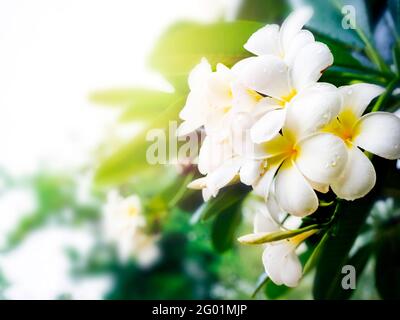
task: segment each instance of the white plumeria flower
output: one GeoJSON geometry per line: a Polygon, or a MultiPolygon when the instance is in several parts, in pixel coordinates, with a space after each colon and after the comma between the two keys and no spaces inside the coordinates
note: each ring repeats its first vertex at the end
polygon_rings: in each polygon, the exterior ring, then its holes
{"type": "Polygon", "coordinates": [[[297,97],[298,102],[289,107],[285,125],[280,133],[271,140],[254,146],[253,162],[245,164],[240,173],[246,175],[249,182],[251,182],[256,194],[263,196],[267,199],[273,185],[279,206],[286,212],[296,216],[305,216],[315,212],[319,205],[318,198],[313,189],[322,192],[327,192],[331,183],[335,180],[345,167],[347,160],[347,152],[344,142],[338,137],[332,134],[319,131],[336,118],[341,106],[341,100],[337,88],[331,85],[322,84],[308,88],[304,95],[297,97]]]}
{"type": "Polygon", "coordinates": [[[217,135],[223,140],[227,134],[230,127],[232,108],[237,112],[253,110],[256,105],[258,106],[256,114],[260,114],[268,110],[268,104],[265,104],[263,100],[267,100],[261,95],[252,90],[246,88],[238,82],[231,70],[222,64],[218,64],[214,73],[207,59],[203,58],[199,64],[191,71],[188,81],[190,90],[185,106],[180,113],[180,118],[185,121],[179,126],[178,135],[186,135],[201,127],[205,128],[207,134],[217,135]]]}
{"type": "MultiPolygon", "coordinates": [[[[298,284],[302,276],[302,265],[296,253],[296,250],[301,243],[307,238],[316,232],[316,230],[312,230],[290,238],[265,244],[262,259],[266,273],[275,284],[280,285],[284,284],[289,287],[296,287],[298,284]]],[[[259,200],[256,209],[254,219],[254,234],[260,234],[271,233],[285,230],[277,223],[276,218],[280,213],[279,208],[272,196],[269,200],[269,205],[259,200]]]]}
{"type": "Polygon", "coordinates": [[[103,227],[105,232],[106,239],[111,242],[116,244],[117,253],[122,261],[126,261],[131,257],[135,257],[140,265],[144,267],[148,266],[154,262],[159,256],[159,250],[157,244],[158,236],[154,235],[148,235],[145,231],[146,221],[142,211],[140,198],[136,195],[132,195],[126,198],[121,197],[115,190],[108,195],[108,199],[104,211],[103,227]]]}
{"type": "Polygon", "coordinates": [[[300,49],[307,45],[315,42],[313,34],[307,30],[302,30],[303,26],[309,21],[313,14],[313,9],[310,7],[304,7],[295,11],[294,11],[286,18],[281,27],[276,24],[269,24],[256,31],[249,39],[244,46],[245,49],[258,56],[269,55],[273,55],[282,59],[290,66],[293,62],[300,49]]]}
{"type": "Polygon", "coordinates": [[[202,84],[204,90],[198,90],[202,95],[202,104],[193,105],[192,98],[188,98],[188,102],[181,114],[181,118],[186,119],[180,128],[180,134],[186,133],[199,127],[204,127],[206,136],[200,150],[198,160],[198,168],[201,174],[206,176],[189,184],[188,188],[203,189],[204,200],[208,200],[211,196],[215,197],[220,189],[233,181],[237,175],[243,161],[243,153],[238,152],[244,142],[243,135],[269,108],[268,99],[252,90],[245,87],[233,78],[231,71],[223,65],[219,64],[216,72],[203,72],[205,60],[192,72],[189,83],[193,83],[194,76],[196,85],[191,85],[192,90],[190,96],[196,94],[196,89],[202,84]],[[197,115],[202,112],[203,118],[197,115]]]}
{"type": "Polygon", "coordinates": [[[287,19],[280,30],[276,25],[270,25],[256,32],[249,40],[245,47],[260,56],[245,59],[237,63],[232,70],[246,87],[268,97],[269,111],[251,128],[251,137],[255,143],[260,143],[271,139],[278,134],[285,122],[287,107],[293,103],[295,97],[301,95],[306,89],[315,85],[321,76],[323,71],[333,63],[333,55],[325,44],[315,41],[310,32],[301,29],[310,16],[310,12],[306,9],[294,13],[287,19]]]}
{"type": "Polygon", "coordinates": [[[253,165],[254,161],[250,156],[254,153],[248,151],[248,146],[253,147],[248,134],[251,126],[260,114],[262,106],[250,103],[248,104],[237,104],[245,107],[232,111],[231,117],[232,121],[228,136],[226,136],[222,139],[217,135],[209,135],[205,138],[200,150],[198,162],[198,170],[205,176],[194,181],[187,186],[193,189],[202,190],[204,200],[207,201],[212,197],[216,197],[220,189],[228,185],[239,181],[239,177],[243,183],[251,185],[255,181],[248,175],[248,168],[253,165]]]}
{"type": "Polygon", "coordinates": [[[344,170],[337,180],[331,184],[332,189],[338,197],[348,200],[354,200],[363,197],[374,187],[376,180],[376,175],[375,170],[371,162],[368,158],[359,148],[361,148],[371,153],[387,159],[394,160],[400,158],[400,118],[391,113],[385,112],[375,112],[362,115],[372,100],[383,92],[383,88],[375,85],[360,83],[339,88],[341,94],[343,99],[343,104],[337,119],[336,119],[325,128],[325,131],[330,132],[342,138],[346,145],[348,153],[348,161],[344,170]]]}

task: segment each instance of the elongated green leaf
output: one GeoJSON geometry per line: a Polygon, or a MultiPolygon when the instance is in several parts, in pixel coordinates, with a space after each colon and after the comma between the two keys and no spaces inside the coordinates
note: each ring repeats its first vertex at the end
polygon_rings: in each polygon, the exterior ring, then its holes
{"type": "Polygon", "coordinates": [[[276,21],[281,18],[283,14],[287,11],[287,1],[265,0],[243,0],[239,9],[239,12],[236,18],[240,20],[246,20],[259,21],[268,23],[272,23],[276,21]]]}
{"type": "Polygon", "coordinates": [[[137,170],[142,170],[149,166],[146,157],[147,148],[155,142],[145,140],[149,130],[153,128],[163,130],[168,138],[168,124],[170,120],[176,119],[183,102],[183,99],[178,99],[168,107],[149,125],[129,142],[124,145],[105,160],[101,161],[95,175],[95,182],[98,184],[102,184],[119,183],[127,181],[137,170]]]}
{"type": "Polygon", "coordinates": [[[162,103],[173,95],[170,93],[154,90],[142,88],[128,88],[124,89],[118,89],[100,90],[92,93],[89,98],[92,102],[103,105],[108,106],[126,107],[130,106],[153,105],[162,103]]]}
{"type": "Polygon", "coordinates": [[[368,19],[368,14],[364,0],[304,0],[303,3],[313,6],[315,13],[308,25],[310,28],[322,34],[331,38],[348,44],[357,48],[364,48],[364,43],[360,38],[356,30],[348,27],[347,21],[348,22],[352,13],[355,13],[356,28],[365,34],[367,38],[371,38],[371,32],[368,19]]]}
{"type": "Polygon", "coordinates": [[[148,121],[155,118],[161,113],[172,103],[181,97],[177,94],[157,94],[154,96],[148,96],[147,98],[143,97],[142,100],[137,100],[128,106],[124,108],[122,113],[119,118],[119,122],[125,123],[135,121],[148,121]]]}
{"type": "Polygon", "coordinates": [[[387,234],[380,235],[377,242],[376,262],[375,271],[376,287],[380,295],[384,299],[400,299],[400,245],[399,241],[400,229],[399,225],[393,227],[389,227],[389,230],[383,231],[387,234]]]}
{"type": "Polygon", "coordinates": [[[214,248],[219,252],[222,253],[226,251],[232,247],[235,242],[235,234],[237,229],[240,224],[241,220],[241,202],[237,202],[237,203],[221,212],[218,215],[213,222],[211,233],[211,237],[214,248]]]}
{"type": "Polygon", "coordinates": [[[374,159],[378,179],[376,186],[370,194],[363,198],[352,202],[343,201],[339,214],[338,220],[331,231],[330,235],[321,251],[317,264],[315,280],[314,281],[313,294],[315,299],[333,299],[339,294],[346,294],[340,292],[345,290],[341,288],[340,284],[343,276],[342,271],[343,266],[347,263],[349,257],[349,253],[375,201],[377,195],[382,185],[383,178],[387,165],[380,159],[374,159]]]}
{"type": "Polygon", "coordinates": [[[205,221],[219,214],[228,208],[234,205],[238,202],[242,200],[249,191],[248,188],[241,185],[235,185],[226,188],[219,193],[218,197],[210,199],[208,202],[206,202],[196,210],[191,220],[192,223],[196,223],[200,221],[205,221]]]}
{"type": "Polygon", "coordinates": [[[257,281],[256,285],[251,296],[253,299],[257,294],[265,285],[271,281],[267,273],[262,273],[259,277],[257,281]]]}
{"type": "Polygon", "coordinates": [[[211,24],[185,23],[180,23],[173,26],[163,35],[150,56],[150,65],[156,70],[160,72],[179,90],[186,90],[187,86],[187,78],[188,74],[193,67],[200,62],[202,57],[206,57],[214,67],[217,63],[222,63],[229,67],[238,61],[250,55],[243,47],[244,44],[252,33],[263,25],[256,22],[246,22],[238,21],[226,23],[222,22],[211,24]]]}
{"type": "Polygon", "coordinates": [[[388,0],[388,5],[389,11],[393,20],[394,28],[395,35],[397,39],[397,41],[400,41],[400,0],[388,0]]]}

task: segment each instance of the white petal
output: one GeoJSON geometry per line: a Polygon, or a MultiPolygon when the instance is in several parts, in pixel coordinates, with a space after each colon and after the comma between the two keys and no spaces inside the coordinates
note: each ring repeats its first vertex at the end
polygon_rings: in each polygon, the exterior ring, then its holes
{"type": "Polygon", "coordinates": [[[279,99],[290,94],[291,90],[289,86],[289,72],[288,67],[283,60],[271,55],[267,55],[265,56],[253,57],[242,60],[235,65],[232,70],[243,84],[249,88],[268,96],[279,99]]]}
{"type": "Polygon", "coordinates": [[[281,220],[286,214],[287,213],[283,211],[282,208],[280,208],[276,200],[275,194],[274,194],[273,190],[270,190],[268,198],[266,200],[266,204],[268,211],[268,212],[271,217],[278,225],[279,222],[279,225],[281,220]]]}
{"type": "Polygon", "coordinates": [[[373,84],[363,83],[356,84],[345,86],[340,87],[339,90],[342,96],[343,100],[343,105],[342,109],[345,110],[349,109],[353,111],[354,115],[358,118],[361,117],[365,110],[373,99],[380,95],[384,92],[384,88],[373,84]]]}
{"type": "Polygon", "coordinates": [[[198,170],[203,174],[205,175],[209,172],[212,171],[215,166],[213,163],[212,148],[212,139],[210,136],[206,136],[203,142],[199,152],[198,166],[198,170]]]}
{"type": "Polygon", "coordinates": [[[231,89],[232,75],[231,70],[222,64],[217,64],[217,71],[212,73],[209,77],[208,84],[209,101],[211,106],[217,108],[221,108],[228,107],[232,106],[232,93],[231,89]]]}
{"type": "Polygon", "coordinates": [[[207,187],[214,195],[222,188],[228,185],[235,178],[238,173],[240,168],[241,162],[239,158],[235,158],[228,161],[212,172],[207,175],[207,187]]]}
{"type": "Polygon", "coordinates": [[[301,265],[299,260],[295,254],[295,246],[288,242],[285,241],[267,245],[263,253],[262,257],[265,270],[268,275],[275,284],[279,285],[284,284],[288,286],[296,286],[302,274],[302,270],[301,265]]]}
{"type": "Polygon", "coordinates": [[[275,194],[280,207],[287,212],[293,215],[302,217],[311,214],[317,210],[319,204],[317,196],[309,184],[299,171],[294,164],[290,163],[290,160],[286,160],[282,165],[277,174],[275,182],[275,194]]]}
{"type": "Polygon", "coordinates": [[[313,181],[324,184],[329,184],[341,174],[347,162],[347,150],[343,140],[336,136],[328,133],[321,133],[309,137],[301,141],[298,145],[298,155],[295,161],[298,168],[304,176],[313,181]]]}
{"type": "Polygon", "coordinates": [[[277,170],[282,162],[283,161],[279,161],[279,162],[272,163],[268,163],[268,165],[265,172],[262,176],[256,183],[257,184],[253,185],[254,193],[266,199],[268,198],[273,180],[277,170]]]}
{"type": "Polygon", "coordinates": [[[233,154],[232,146],[229,139],[225,139],[223,135],[225,131],[221,131],[221,136],[215,135],[208,135],[204,140],[199,152],[198,163],[198,168],[201,174],[205,175],[213,171],[226,161],[232,158],[233,154]]]}
{"type": "Polygon", "coordinates": [[[318,81],[321,76],[323,71],[331,65],[333,64],[333,56],[328,47],[324,44],[320,42],[315,42],[307,45],[300,50],[298,54],[294,60],[293,65],[291,72],[291,77],[293,85],[298,91],[318,81]]]}
{"type": "Polygon", "coordinates": [[[271,158],[286,153],[291,149],[293,144],[286,138],[279,134],[273,139],[268,141],[261,144],[253,144],[253,148],[249,150],[248,154],[255,159],[266,159],[271,158]]]}
{"type": "Polygon", "coordinates": [[[210,197],[214,197],[218,194],[213,194],[210,189],[206,188],[203,188],[202,191],[202,195],[205,202],[206,202],[210,199],[212,198],[210,197]]]}
{"type": "Polygon", "coordinates": [[[186,120],[191,120],[195,118],[200,118],[205,119],[205,113],[207,113],[209,109],[209,105],[207,100],[204,91],[197,92],[192,90],[188,95],[185,106],[181,110],[179,115],[181,119],[186,120]]]}
{"type": "Polygon", "coordinates": [[[356,147],[351,147],[348,151],[348,160],[345,169],[336,181],[331,184],[332,189],[338,197],[347,200],[354,200],[363,197],[374,187],[376,180],[376,175],[375,170],[370,160],[365,156],[363,152],[356,147]]]}
{"type": "Polygon", "coordinates": [[[208,78],[212,71],[211,69],[211,65],[209,63],[206,58],[202,58],[201,62],[195,66],[191,72],[190,73],[188,79],[189,88],[192,90],[197,90],[201,88],[204,88],[207,84],[208,78]]]}
{"type": "Polygon", "coordinates": [[[279,34],[279,26],[275,24],[271,24],[263,27],[252,34],[244,46],[245,49],[252,53],[256,55],[264,55],[268,54],[279,55],[280,51],[279,34]]]}
{"type": "Polygon", "coordinates": [[[236,112],[251,112],[259,101],[257,98],[259,98],[257,93],[253,92],[247,88],[241,83],[238,81],[233,81],[231,86],[232,90],[232,105],[236,112]]]}
{"type": "Polygon", "coordinates": [[[299,137],[314,133],[337,117],[341,107],[341,97],[336,87],[327,83],[317,83],[302,91],[295,96],[286,109],[287,109],[286,121],[284,129],[284,134],[295,134],[296,137],[299,137]]]}
{"type": "Polygon", "coordinates": [[[385,112],[375,112],[363,116],[356,125],[355,131],[358,133],[353,141],[358,146],[372,153],[387,159],[393,160],[400,158],[400,118],[391,113],[385,112]]]}
{"type": "Polygon", "coordinates": [[[289,287],[296,287],[298,284],[302,276],[302,266],[298,257],[294,251],[291,251],[284,259],[283,266],[281,272],[281,279],[284,284],[289,287]]]}
{"type": "Polygon", "coordinates": [[[329,192],[329,184],[318,183],[309,179],[307,179],[307,180],[310,184],[313,189],[321,193],[325,193],[329,192]]]}
{"type": "Polygon", "coordinates": [[[282,260],[281,256],[283,249],[282,251],[281,245],[277,244],[268,244],[265,248],[262,257],[263,264],[266,272],[270,279],[277,285],[282,285],[283,283],[281,277],[282,260]]]}
{"type": "Polygon", "coordinates": [[[315,41],[315,39],[313,35],[310,31],[306,30],[301,30],[301,31],[297,33],[295,37],[292,40],[289,46],[285,51],[284,59],[286,63],[290,66],[292,65],[299,51],[304,47],[310,43],[316,42],[315,41]]]}
{"type": "Polygon", "coordinates": [[[202,177],[194,180],[187,185],[187,188],[197,190],[201,190],[206,187],[207,181],[206,177],[202,177]]]}
{"type": "MultiPolygon", "coordinates": [[[[254,217],[254,221],[253,225],[254,229],[254,233],[262,233],[279,231],[279,225],[269,216],[268,212],[263,213],[262,211],[257,211],[254,217]]],[[[267,210],[267,208],[264,209],[267,210]]]]}
{"type": "Polygon", "coordinates": [[[246,161],[245,161],[241,168],[239,173],[241,182],[247,185],[252,185],[260,178],[262,170],[261,165],[262,167],[262,161],[258,160],[248,160],[246,161]]]}
{"type": "Polygon", "coordinates": [[[304,7],[293,12],[287,17],[282,25],[281,30],[281,44],[285,51],[288,49],[293,39],[308,21],[309,21],[313,14],[313,11],[311,7],[304,7]]]}
{"type": "Polygon", "coordinates": [[[177,130],[177,136],[179,137],[186,136],[193,132],[202,126],[202,124],[199,120],[199,122],[189,121],[185,121],[181,123],[177,130]]]}
{"type": "Polygon", "coordinates": [[[286,115],[286,110],[282,109],[278,109],[267,112],[260,120],[255,123],[250,132],[251,138],[254,143],[261,143],[273,139],[279,132],[282,128],[285,121],[286,115]]]}

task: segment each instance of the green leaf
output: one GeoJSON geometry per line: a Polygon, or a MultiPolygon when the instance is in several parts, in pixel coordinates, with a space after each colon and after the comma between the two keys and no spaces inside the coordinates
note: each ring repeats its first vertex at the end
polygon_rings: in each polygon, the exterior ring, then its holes
{"type": "Polygon", "coordinates": [[[150,56],[150,66],[164,75],[174,86],[178,90],[187,90],[187,77],[192,68],[199,63],[202,57],[206,57],[214,67],[218,62],[230,67],[238,61],[250,55],[243,47],[250,35],[263,25],[256,22],[237,21],[235,22],[222,22],[211,24],[187,23],[180,23],[173,26],[163,35],[150,56]]]}
{"type": "Polygon", "coordinates": [[[356,19],[356,28],[367,36],[367,38],[371,38],[371,33],[368,18],[368,14],[364,0],[306,0],[302,2],[313,6],[315,14],[307,25],[316,32],[331,38],[345,43],[355,48],[364,48],[365,45],[359,36],[358,32],[354,29],[346,29],[342,27],[342,22],[345,16],[342,12],[345,5],[349,5],[355,7],[356,19]]]}
{"type": "Polygon", "coordinates": [[[240,224],[241,220],[241,202],[237,202],[237,203],[224,210],[217,216],[213,222],[211,233],[211,237],[214,248],[219,252],[222,253],[228,250],[232,247],[235,242],[235,234],[237,229],[240,224]]]}
{"type": "Polygon", "coordinates": [[[376,287],[380,295],[384,299],[400,299],[400,246],[399,242],[400,228],[398,224],[382,232],[385,234],[380,235],[377,241],[376,263],[375,270],[376,287]]]}
{"type": "Polygon", "coordinates": [[[323,250],[324,245],[329,236],[328,237],[328,232],[325,232],[321,239],[317,245],[312,251],[312,252],[307,260],[305,264],[303,273],[306,274],[310,272],[315,266],[319,258],[321,251],[322,250],[323,250]]]}
{"type": "Polygon", "coordinates": [[[169,106],[145,128],[129,142],[125,144],[108,157],[100,162],[100,164],[95,173],[95,183],[102,185],[126,182],[137,171],[149,168],[149,163],[147,162],[146,155],[147,148],[155,142],[147,141],[146,138],[149,129],[159,129],[164,131],[168,138],[168,124],[170,120],[176,119],[181,108],[182,107],[183,99],[179,98],[169,106]]]}
{"type": "Polygon", "coordinates": [[[388,0],[388,8],[390,13],[393,20],[395,37],[396,37],[397,41],[400,41],[400,0],[388,0]]]}
{"type": "Polygon", "coordinates": [[[148,121],[152,119],[156,116],[163,112],[169,105],[180,98],[180,95],[176,94],[156,94],[153,96],[149,96],[141,100],[137,100],[130,105],[124,108],[119,118],[119,122],[125,123],[135,121],[145,120],[148,121]]]}
{"type": "Polygon", "coordinates": [[[236,18],[240,20],[248,20],[265,22],[270,23],[277,20],[281,18],[283,14],[287,11],[287,5],[286,1],[266,0],[244,0],[241,4],[238,14],[236,18]]]}
{"type": "Polygon", "coordinates": [[[349,253],[359,233],[362,228],[369,213],[382,186],[383,176],[387,166],[382,159],[374,159],[378,179],[376,186],[370,194],[363,198],[352,202],[346,201],[342,202],[337,221],[330,233],[326,241],[318,259],[315,278],[314,282],[313,293],[315,299],[333,299],[340,294],[344,294],[345,290],[341,288],[341,282],[343,275],[341,272],[343,267],[347,262],[349,257],[349,253]]]}
{"type": "Polygon", "coordinates": [[[251,296],[251,298],[255,298],[255,297],[260,290],[268,283],[271,281],[267,273],[262,273],[259,277],[257,281],[256,285],[251,296]]]}
{"type": "Polygon", "coordinates": [[[248,188],[246,188],[240,185],[235,185],[226,188],[221,191],[217,197],[213,198],[206,202],[198,208],[191,219],[191,223],[196,223],[200,221],[205,221],[219,214],[228,208],[245,198],[245,194],[249,192],[248,188]]]}
{"type": "Polygon", "coordinates": [[[126,107],[131,106],[138,106],[150,104],[151,105],[158,104],[163,102],[174,94],[154,90],[142,88],[128,88],[126,89],[117,89],[101,90],[93,92],[89,97],[92,102],[103,105],[108,106],[126,107]]]}
{"type": "Polygon", "coordinates": [[[153,118],[165,110],[165,108],[178,99],[181,95],[174,93],[168,93],[155,90],[140,88],[132,88],[130,89],[114,89],[99,91],[97,91],[91,94],[90,99],[93,102],[104,106],[117,107],[122,108],[122,112],[119,118],[119,121],[124,123],[126,122],[148,120],[153,118]]]}

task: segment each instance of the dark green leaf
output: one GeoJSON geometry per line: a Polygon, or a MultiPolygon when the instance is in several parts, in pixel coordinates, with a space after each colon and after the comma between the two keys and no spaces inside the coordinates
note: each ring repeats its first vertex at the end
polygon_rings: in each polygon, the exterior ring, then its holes
{"type": "Polygon", "coordinates": [[[341,206],[337,222],[333,227],[321,253],[317,265],[316,274],[314,284],[313,293],[315,299],[333,299],[344,291],[341,287],[341,281],[343,276],[342,271],[343,266],[347,263],[350,251],[375,201],[376,197],[382,185],[383,178],[386,168],[386,164],[380,159],[374,159],[378,179],[376,186],[370,194],[363,198],[352,202],[344,201],[341,206]]]}
{"type": "Polygon", "coordinates": [[[388,230],[383,231],[385,234],[380,235],[377,242],[376,264],[375,271],[376,287],[380,295],[384,299],[400,299],[400,245],[399,241],[400,231],[400,225],[397,223],[394,228],[390,226],[388,230]]]}
{"type": "Polygon", "coordinates": [[[236,231],[241,221],[241,202],[237,202],[237,203],[221,212],[219,214],[215,219],[212,226],[211,237],[214,248],[219,252],[222,253],[226,251],[232,247],[236,239],[236,231]]]}
{"type": "Polygon", "coordinates": [[[391,17],[392,17],[395,30],[393,31],[396,33],[395,35],[398,41],[400,41],[400,0],[388,0],[388,4],[389,12],[391,13],[391,17]]]}
{"type": "Polygon", "coordinates": [[[356,28],[365,34],[367,38],[371,38],[371,33],[368,19],[368,15],[364,0],[307,0],[303,2],[313,6],[315,13],[308,26],[319,33],[357,48],[364,48],[364,43],[360,38],[357,31],[351,28],[346,29],[342,27],[342,23],[344,20],[346,12],[343,8],[347,5],[354,6],[356,17],[356,28]]]}
{"type": "Polygon", "coordinates": [[[243,0],[236,19],[246,20],[259,21],[269,23],[273,22],[281,18],[283,14],[288,10],[286,1],[266,0],[243,0]]]}
{"type": "Polygon", "coordinates": [[[234,205],[242,199],[243,199],[248,190],[239,184],[234,186],[228,187],[221,191],[218,197],[213,198],[206,202],[196,210],[191,221],[193,223],[200,221],[205,221],[227,209],[234,205]]]}

